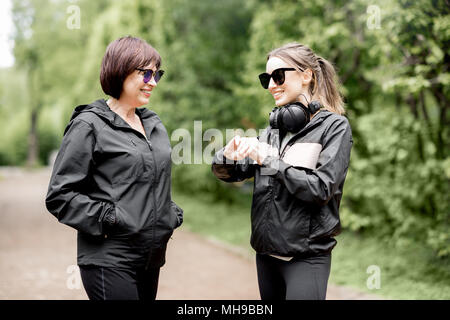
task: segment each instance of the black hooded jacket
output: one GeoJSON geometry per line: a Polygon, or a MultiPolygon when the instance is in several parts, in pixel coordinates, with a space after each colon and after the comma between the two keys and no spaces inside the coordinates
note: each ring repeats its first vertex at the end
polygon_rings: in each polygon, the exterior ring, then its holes
{"type": "Polygon", "coordinates": [[[46,207],[59,221],[78,230],[78,264],[111,267],[161,267],[165,262],[166,245],[175,228],[182,224],[183,212],[171,199],[171,147],[167,132],[158,116],[153,112],[145,108],[136,108],[136,114],[141,118],[147,137],[132,128],[119,116],[110,109],[105,100],[101,99],[87,105],[81,105],[76,108],[66,129],[60,149],[55,161],[46,198],[46,207]]]}
{"type": "Polygon", "coordinates": [[[279,150],[279,155],[267,157],[260,166],[248,158],[243,161],[230,161],[223,156],[224,149],[217,152],[213,160],[212,171],[220,179],[227,182],[235,182],[254,177],[254,188],[251,214],[252,226],[251,244],[257,253],[287,256],[304,255],[313,255],[331,252],[336,243],[334,236],[340,233],[339,207],[342,196],[344,181],[348,170],[351,148],[353,143],[350,125],[346,118],[322,109],[300,132],[291,137],[284,149],[280,150],[280,139],[277,131],[268,127],[258,139],[271,145],[279,150]],[[282,160],[285,153],[294,143],[319,143],[322,147],[315,170],[291,165],[282,160]]]}

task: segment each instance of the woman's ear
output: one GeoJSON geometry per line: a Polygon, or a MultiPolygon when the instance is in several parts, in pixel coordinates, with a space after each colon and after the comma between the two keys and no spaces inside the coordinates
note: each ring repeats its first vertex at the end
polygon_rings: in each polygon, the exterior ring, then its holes
{"type": "Polygon", "coordinates": [[[308,86],[312,79],[312,71],[311,69],[307,69],[303,72],[302,73],[302,85],[304,86],[308,86]]]}

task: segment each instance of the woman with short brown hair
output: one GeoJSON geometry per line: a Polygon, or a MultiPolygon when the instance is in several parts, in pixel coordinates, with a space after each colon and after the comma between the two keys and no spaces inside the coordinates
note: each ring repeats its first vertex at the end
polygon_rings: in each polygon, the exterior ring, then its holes
{"type": "Polygon", "coordinates": [[[76,108],[65,131],[62,143],[54,165],[46,199],[47,209],[61,222],[78,230],[78,264],[80,268],[83,284],[90,299],[98,300],[127,299],[154,300],[156,296],[160,269],[165,262],[166,245],[175,228],[182,224],[183,212],[171,199],[171,147],[167,132],[158,116],[152,111],[140,107],[148,103],[153,90],[164,73],[161,69],[161,57],[153,47],[141,39],[128,36],[117,39],[108,46],[102,62],[100,80],[103,91],[111,97],[106,101],[102,98],[88,105],[81,105],[76,108]]]}

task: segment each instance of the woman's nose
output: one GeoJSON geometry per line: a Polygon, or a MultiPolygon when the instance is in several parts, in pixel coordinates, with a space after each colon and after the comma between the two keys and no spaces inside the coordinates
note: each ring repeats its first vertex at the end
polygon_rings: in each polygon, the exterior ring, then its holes
{"type": "Polygon", "coordinates": [[[147,84],[153,87],[154,87],[158,84],[157,83],[155,80],[153,74],[152,76],[148,82],[147,84]]]}
{"type": "Polygon", "coordinates": [[[276,87],[277,86],[276,84],[273,80],[273,78],[270,78],[269,85],[268,84],[268,89],[270,90],[276,87]]]}

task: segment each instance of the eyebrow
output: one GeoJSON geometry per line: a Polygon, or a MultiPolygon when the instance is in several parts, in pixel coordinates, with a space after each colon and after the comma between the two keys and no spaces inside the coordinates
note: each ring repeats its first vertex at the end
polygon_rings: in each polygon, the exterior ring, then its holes
{"type": "Polygon", "coordinates": [[[270,73],[266,71],[265,73],[271,74],[272,73],[276,70],[281,69],[290,69],[297,70],[296,68],[292,67],[277,67],[279,68],[274,68],[270,73]]]}
{"type": "MultiPolygon", "coordinates": [[[[156,70],[150,69],[136,68],[136,70],[143,71],[154,71],[156,70]]],[[[158,70],[157,68],[156,71],[158,70]]]]}

